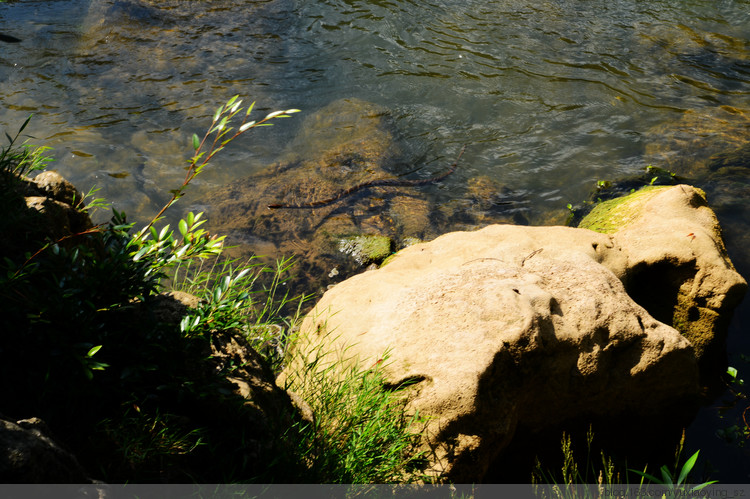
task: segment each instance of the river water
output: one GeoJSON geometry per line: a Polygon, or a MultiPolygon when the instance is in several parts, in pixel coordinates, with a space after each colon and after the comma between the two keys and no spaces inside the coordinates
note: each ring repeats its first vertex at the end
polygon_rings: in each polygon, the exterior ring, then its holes
{"type": "MultiPolygon", "coordinates": [[[[31,112],[35,115],[28,129],[32,142],[54,147],[55,168],[85,191],[93,186],[133,221],[144,222],[155,214],[182,181],[192,133],[203,133],[215,108],[236,93],[257,103],[258,116],[275,109],[300,108],[303,113],[269,128],[258,129],[232,144],[191,186],[183,207],[205,206],[212,189],[259,171],[274,161],[298,132],[303,118],[340,98],[356,98],[386,107],[398,132],[405,163],[449,165],[463,144],[468,145],[459,168],[438,185],[425,187],[423,194],[441,205],[462,197],[470,179],[489,178],[524,200],[523,223],[563,223],[569,203],[577,205],[587,198],[598,180],[617,180],[641,174],[647,163],[670,169],[706,190],[721,220],[730,254],[741,274],[750,277],[750,211],[746,202],[750,189],[750,0],[461,0],[338,0],[192,1],[170,0],[19,0],[0,3],[0,32],[23,40],[14,44],[0,43],[0,127],[12,134],[31,112]],[[743,160],[719,169],[705,165],[711,155],[738,151],[743,160]]],[[[718,479],[738,483],[750,483],[750,459],[747,448],[721,442],[714,431],[738,422],[736,412],[721,420],[712,406],[702,411],[687,438],[719,470],[718,479]]],[[[730,361],[750,380],[750,366],[739,357],[750,352],[747,334],[750,309],[747,299],[736,313],[729,336],[730,361]]]]}

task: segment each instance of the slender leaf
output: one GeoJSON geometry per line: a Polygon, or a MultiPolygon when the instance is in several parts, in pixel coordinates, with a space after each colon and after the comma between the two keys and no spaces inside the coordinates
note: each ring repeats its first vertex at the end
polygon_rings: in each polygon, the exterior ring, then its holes
{"type": "Polygon", "coordinates": [[[227,102],[224,107],[228,109],[229,108],[234,104],[237,99],[238,99],[239,95],[234,95],[234,96],[230,98],[227,102]]]}
{"type": "Polygon", "coordinates": [[[239,128],[239,132],[243,132],[252,127],[255,126],[256,122],[257,121],[252,121],[244,124],[239,128]]]}
{"type": "Polygon", "coordinates": [[[181,219],[178,224],[178,228],[183,237],[186,237],[188,230],[188,226],[187,222],[183,219],[181,219]]]}
{"type": "Polygon", "coordinates": [[[653,483],[660,484],[664,483],[663,482],[663,481],[652,475],[638,470],[632,469],[627,469],[632,472],[633,472],[642,477],[647,479],[648,480],[653,483]]]}
{"type": "Polygon", "coordinates": [[[668,469],[666,465],[665,465],[660,468],[660,470],[663,478],[663,482],[662,483],[666,485],[673,485],[673,480],[671,474],[668,469]]]}
{"type": "Polygon", "coordinates": [[[265,119],[268,120],[278,116],[284,113],[284,111],[275,111],[268,114],[265,119]]]}
{"type": "Polygon", "coordinates": [[[223,112],[224,108],[225,107],[221,106],[216,111],[213,117],[213,122],[215,123],[219,118],[223,112]]]}
{"type": "Polygon", "coordinates": [[[690,489],[691,492],[701,490],[709,485],[714,484],[719,482],[715,480],[713,481],[711,481],[700,484],[690,489]]]}
{"type": "Polygon", "coordinates": [[[685,463],[683,466],[680,474],[677,481],[677,484],[681,484],[683,483],[694,466],[697,459],[700,451],[696,451],[685,463]]]}
{"type": "Polygon", "coordinates": [[[33,114],[31,114],[24,122],[20,128],[19,129],[18,134],[19,134],[26,128],[33,116],[33,114]]]}

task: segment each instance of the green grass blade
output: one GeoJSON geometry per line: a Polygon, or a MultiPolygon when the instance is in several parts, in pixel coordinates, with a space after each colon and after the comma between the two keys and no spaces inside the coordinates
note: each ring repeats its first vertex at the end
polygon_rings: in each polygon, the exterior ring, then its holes
{"type": "Polygon", "coordinates": [[[682,484],[694,466],[697,459],[700,451],[696,451],[685,463],[683,466],[680,474],[677,481],[677,484],[682,484]]]}

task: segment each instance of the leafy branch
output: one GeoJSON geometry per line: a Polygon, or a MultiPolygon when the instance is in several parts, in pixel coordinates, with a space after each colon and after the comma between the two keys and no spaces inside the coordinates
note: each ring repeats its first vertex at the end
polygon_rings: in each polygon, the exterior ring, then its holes
{"type": "Polygon", "coordinates": [[[251,128],[262,126],[271,126],[270,120],[277,118],[288,118],[290,114],[299,112],[299,109],[291,109],[283,111],[273,111],[260,121],[247,121],[256,102],[251,103],[245,112],[241,122],[236,130],[231,125],[232,120],[242,111],[241,107],[242,99],[238,100],[239,95],[235,95],[222,106],[218,108],[213,117],[212,123],[202,139],[195,133],[192,137],[192,144],[195,150],[195,154],[189,161],[185,179],[180,187],[171,191],[172,197],[154,218],[133,239],[141,239],[153,225],[161,219],[164,212],[183,196],[188,185],[204,168],[212,159],[218,153],[229,143],[251,128]],[[210,143],[206,151],[205,146],[210,143]]]}
{"type": "Polygon", "coordinates": [[[252,128],[272,125],[269,121],[276,118],[285,118],[299,111],[298,109],[271,112],[264,118],[258,121],[247,121],[254,107],[255,101],[245,110],[241,121],[236,129],[231,123],[242,111],[242,100],[235,96],[230,99],[215,112],[211,124],[202,139],[193,133],[192,142],[195,153],[189,161],[185,178],[181,186],[171,191],[172,197],[144,228],[133,236],[129,245],[137,247],[132,256],[135,262],[147,256],[151,264],[151,273],[157,277],[161,270],[178,261],[217,256],[222,252],[225,236],[212,235],[204,229],[200,228],[206,221],[201,219],[203,213],[189,213],[186,219],[181,219],[178,224],[178,229],[182,237],[176,237],[168,224],[158,232],[154,226],[171,206],[184,195],[187,187],[190,183],[227,144],[252,128]]]}

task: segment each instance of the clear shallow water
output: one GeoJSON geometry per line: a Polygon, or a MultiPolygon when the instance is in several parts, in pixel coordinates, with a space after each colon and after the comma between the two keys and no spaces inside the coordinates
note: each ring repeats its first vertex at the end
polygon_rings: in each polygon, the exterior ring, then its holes
{"type": "MultiPolygon", "coordinates": [[[[145,221],[159,209],[182,180],[192,134],[203,132],[217,106],[236,93],[258,102],[258,113],[295,106],[308,114],[341,97],[357,97],[389,108],[406,150],[406,162],[434,161],[416,174],[428,177],[452,161],[462,144],[469,144],[459,169],[439,185],[423,189],[425,195],[444,203],[461,196],[469,179],[485,175],[529,199],[527,217],[532,223],[563,222],[567,204],[585,200],[597,179],[615,180],[637,174],[654,159],[650,152],[670,148],[662,133],[691,113],[713,116],[722,108],[750,110],[750,1],[665,0],[551,1],[358,1],[354,0],[180,1],[59,0],[0,3],[0,31],[24,40],[18,44],[0,44],[0,127],[12,133],[30,113],[36,113],[29,130],[36,142],[55,147],[55,168],[83,189],[98,185],[103,195],[135,220],[145,221]]],[[[247,136],[232,145],[190,190],[183,207],[200,206],[211,189],[258,171],[273,161],[296,133],[302,120],[295,117],[247,136]]],[[[696,184],[706,188],[723,224],[730,253],[740,272],[750,277],[748,167],[725,172],[691,172],[696,184]]],[[[748,452],[716,443],[711,427],[723,424],[707,409],[691,433],[717,468],[732,470],[722,481],[748,482],[748,452]]],[[[747,330],[750,308],[747,302],[737,311],[730,338],[730,361],[743,371],[737,354],[750,352],[747,330]]],[[[750,130],[741,123],[718,131],[705,125],[686,124],[680,134],[691,142],[729,133],[748,140],[750,130]]]]}

